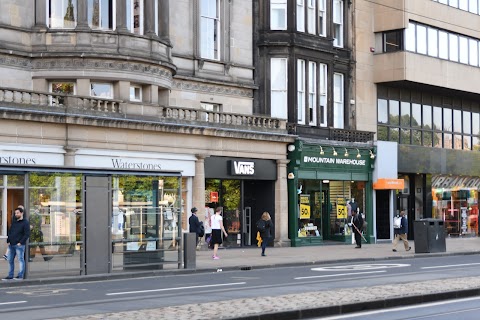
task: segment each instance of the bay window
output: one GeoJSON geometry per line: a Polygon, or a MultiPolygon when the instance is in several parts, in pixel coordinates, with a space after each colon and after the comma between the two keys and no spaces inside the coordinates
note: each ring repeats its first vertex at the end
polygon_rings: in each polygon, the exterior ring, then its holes
{"type": "Polygon", "coordinates": [[[344,129],[344,75],[339,73],[334,73],[334,106],[333,110],[334,114],[334,123],[334,128],[344,129]]]}
{"type": "Polygon", "coordinates": [[[115,19],[116,5],[116,1],[112,0],[88,0],[88,10],[87,17],[89,26],[93,29],[108,30],[115,30],[115,19]]]}
{"type": "Polygon", "coordinates": [[[138,35],[144,35],[144,4],[143,0],[126,0],[127,2],[126,11],[127,9],[127,29],[131,32],[138,35]]]}
{"type": "Polygon", "coordinates": [[[220,60],[220,18],[219,13],[220,9],[218,0],[200,0],[200,54],[202,58],[217,60],[220,60]]]}
{"type": "Polygon", "coordinates": [[[270,3],[270,29],[273,30],[286,30],[287,26],[287,4],[286,0],[271,0],[270,3]]]}
{"type": "Polygon", "coordinates": [[[47,7],[48,27],[62,29],[75,28],[76,24],[77,16],[77,0],[47,0],[47,7]]]}
{"type": "Polygon", "coordinates": [[[305,124],[305,60],[299,60],[301,59],[297,60],[297,111],[298,123],[303,124],[305,124]]]}
{"type": "Polygon", "coordinates": [[[271,116],[275,118],[287,119],[288,111],[287,90],[288,81],[287,78],[287,58],[273,58],[270,60],[271,66],[270,65],[271,83],[271,91],[270,93],[271,97],[270,102],[271,112],[271,116]]]}

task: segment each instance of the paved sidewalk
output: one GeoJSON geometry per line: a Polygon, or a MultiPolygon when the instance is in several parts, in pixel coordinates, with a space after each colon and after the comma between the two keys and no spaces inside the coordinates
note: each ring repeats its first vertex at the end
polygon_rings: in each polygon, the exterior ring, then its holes
{"type": "MultiPolygon", "coordinates": [[[[409,282],[402,284],[402,290],[398,291],[398,285],[384,285],[357,289],[362,295],[353,295],[351,289],[343,289],[270,297],[219,301],[213,309],[211,303],[185,305],[128,312],[123,312],[64,318],[70,320],[101,319],[173,319],[177,320],[216,319],[299,319],[345,313],[367,309],[373,309],[469,296],[480,295],[480,277],[471,277],[442,280],[409,282]]],[[[353,245],[330,245],[294,248],[290,247],[267,248],[266,257],[260,257],[260,248],[232,249],[223,249],[219,251],[220,260],[212,260],[212,251],[197,251],[196,272],[223,270],[232,270],[300,265],[308,265],[343,262],[362,262],[384,259],[413,258],[429,257],[437,255],[455,255],[480,254],[480,238],[447,238],[445,253],[415,253],[414,242],[411,243],[412,250],[406,252],[401,244],[397,248],[399,252],[393,252],[391,243],[364,245],[359,249],[355,249],[353,245]]],[[[176,273],[186,272],[177,269],[176,273]]]]}

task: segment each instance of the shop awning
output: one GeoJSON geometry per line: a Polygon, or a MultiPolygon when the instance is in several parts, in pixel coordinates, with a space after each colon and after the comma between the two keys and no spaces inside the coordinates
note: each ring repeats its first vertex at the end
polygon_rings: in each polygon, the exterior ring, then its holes
{"type": "Polygon", "coordinates": [[[394,179],[382,178],[377,180],[377,181],[373,183],[373,189],[376,190],[382,190],[397,189],[401,190],[404,189],[404,180],[402,179],[394,179]]]}

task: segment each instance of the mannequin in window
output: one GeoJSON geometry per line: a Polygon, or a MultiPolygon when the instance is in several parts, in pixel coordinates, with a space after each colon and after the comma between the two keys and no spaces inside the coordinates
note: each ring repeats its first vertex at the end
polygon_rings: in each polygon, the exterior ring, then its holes
{"type": "Polygon", "coordinates": [[[355,213],[359,213],[359,210],[358,203],[355,202],[355,198],[352,197],[350,202],[348,203],[350,206],[352,214],[355,213]]]}

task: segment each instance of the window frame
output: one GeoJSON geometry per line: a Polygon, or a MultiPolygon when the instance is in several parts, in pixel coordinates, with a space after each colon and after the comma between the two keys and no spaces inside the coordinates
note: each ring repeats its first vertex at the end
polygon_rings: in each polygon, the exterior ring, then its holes
{"type": "MultiPolygon", "coordinates": [[[[74,9],[74,17],[73,26],[65,26],[65,21],[64,17],[66,13],[67,8],[65,6],[67,5],[68,7],[67,0],[46,0],[46,9],[47,25],[49,29],[74,29],[77,25],[78,17],[78,13],[77,9],[78,5],[78,1],[76,0],[72,0],[74,9]],[[58,21],[62,21],[62,25],[52,25],[52,21],[56,21],[56,18],[52,18],[51,11],[52,13],[52,2],[54,2],[58,3],[56,6],[60,5],[62,8],[62,13],[61,17],[63,17],[62,19],[58,19],[58,21]]],[[[82,1],[84,0],[79,0],[82,1]]]]}
{"type": "Polygon", "coordinates": [[[199,29],[200,57],[203,59],[207,59],[217,61],[221,61],[221,39],[220,26],[221,22],[220,9],[220,0],[200,0],[199,2],[200,6],[199,11],[199,29]],[[202,12],[202,3],[205,1],[214,1],[216,5],[215,17],[209,16],[204,16],[202,12]],[[207,49],[203,44],[209,43],[208,36],[203,34],[204,22],[209,22],[210,20],[213,21],[213,29],[210,31],[213,31],[213,41],[207,49]],[[210,50],[214,50],[211,53],[210,50]]]}
{"type": "Polygon", "coordinates": [[[333,10],[332,14],[333,30],[332,35],[334,39],[333,42],[333,46],[343,48],[344,46],[344,16],[343,18],[344,10],[344,1],[342,0],[333,0],[333,10]],[[337,15],[340,20],[341,21],[336,21],[336,20],[337,15]],[[340,10],[340,12],[336,13],[336,10],[340,10]],[[338,27],[338,32],[337,30],[338,27]]]}
{"type": "Polygon", "coordinates": [[[327,127],[328,123],[328,65],[320,62],[319,67],[319,114],[320,112],[319,121],[319,125],[322,127],[327,127]]]}
{"type": "Polygon", "coordinates": [[[90,82],[90,96],[93,97],[103,99],[113,99],[114,97],[113,87],[113,83],[109,82],[95,81],[94,82],[90,82]],[[97,95],[93,95],[92,93],[94,89],[93,90],[93,86],[96,84],[101,85],[108,85],[110,89],[109,91],[110,95],[108,97],[97,95]]]}
{"type": "Polygon", "coordinates": [[[276,67],[277,69],[281,64],[285,73],[282,87],[274,88],[273,82],[274,81],[270,80],[270,113],[273,118],[288,119],[288,57],[271,57],[270,60],[270,79],[274,79],[274,70],[277,71],[276,67]],[[279,93],[283,95],[281,110],[279,110],[279,104],[275,104],[275,108],[271,107],[274,105],[274,98],[273,100],[274,93],[279,93]],[[279,66],[274,66],[274,61],[279,63],[279,66]]]}
{"type": "Polygon", "coordinates": [[[318,0],[318,28],[317,26],[318,34],[319,36],[326,37],[327,15],[327,13],[326,0],[318,0]]]}
{"type": "Polygon", "coordinates": [[[270,30],[286,30],[287,28],[287,0],[270,0],[270,30]],[[272,18],[274,15],[271,13],[275,10],[283,10],[284,24],[283,26],[277,25],[279,26],[274,26],[273,24],[274,20],[272,18]]]}
{"type": "Polygon", "coordinates": [[[305,21],[306,17],[305,12],[305,0],[296,0],[296,28],[297,32],[305,32],[305,21]]]}
{"type": "Polygon", "coordinates": [[[333,128],[344,129],[345,122],[344,117],[344,110],[345,106],[344,95],[345,90],[344,79],[344,74],[336,72],[334,74],[334,81],[333,85],[334,89],[334,94],[333,121],[333,128]],[[340,92],[337,91],[337,85],[336,77],[340,77],[339,85],[341,83],[340,92]]]}
{"type": "Polygon", "coordinates": [[[306,65],[306,61],[303,59],[297,59],[297,124],[305,124],[306,122],[306,65]]]}
{"type": "Polygon", "coordinates": [[[144,35],[144,27],[145,13],[144,8],[145,8],[144,4],[144,0],[127,0],[127,8],[126,13],[127,19],[126,24],[127,28],[132,34],[139,35],[144,35]],[[137,9],[136,4],[137,3],[139,4],[138,9],[139,23],[138,30],[135,30],[135,17],[137,16],[135,10],[137,9]]]}
{"type": "Polygon", "coordinates": [[[93,0],[88,0],[87,5],[88,6],[87,11],[87,18],[89,27],[93,30],[110,30],[112,31],[116,29],[116,1],[114,0],[99,0],[99,26],[94,26],[93,23],[93,9],[92,4],[93,6],[93,0]],[[107,2],[111,11],[109,15],[111,18],[111,24],[109,23],[107,27],[104,27],[101,20],[103,4],[105,2],[107,2]]]}
{"type": "Polygon", "coordinates": [[[317,126],[317,111],[318,107],[317,102],[317,63],[313,61],[309,61],[308,66],[308,104],[309,126],[317,126]]]}
{"type": "Polygon", "coordinates": [[[132,84],[131,83],[130,88],[129,100],[133,102],[142,102],[143,100],[143,88],[141,85],[137,84],[132,84]],[[135,91],[137,88],[139,92],[139,96],[137,99],[135,91]],[[132,88],[134,91],[134,95],[132,99],[132,96],[132,88]]]}

